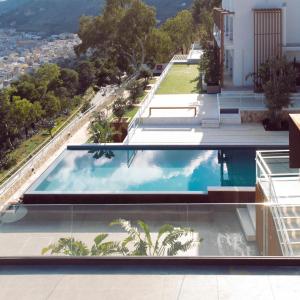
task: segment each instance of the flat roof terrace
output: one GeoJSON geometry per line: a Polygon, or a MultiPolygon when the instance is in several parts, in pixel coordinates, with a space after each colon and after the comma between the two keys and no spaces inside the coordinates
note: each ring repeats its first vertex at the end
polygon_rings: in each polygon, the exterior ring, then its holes
{"type": "Polygon", "coordinates": [[[131,145],[139,144],[144,145],[149,145],[153,144],[158,145],[181,145],[188,144],[192,145],[211,146],[259,146],[288,147],[289,143],[289,133],[284,131],[278,132],[265,131],[263,126],[260,124],[246,123],[238,126],[236,125],[221,125],[220,128],[204,128],[201,126],[187,126],[147,125],[140,125],[135,131],[135,133],[130,140],[131,145]]]}
{"type": "Polygon", "coordinates": [[[142,116],[142,124],[153,124],[157,125],[161,124],[176,125],[185,125],[189,124],[200,125],[203,119],[212,119],[219,120],[218,109],[218,104],[216,95],[198,94],[168,94],[164,95],[154,95],[154,96],[149,105],[142,116]]]}

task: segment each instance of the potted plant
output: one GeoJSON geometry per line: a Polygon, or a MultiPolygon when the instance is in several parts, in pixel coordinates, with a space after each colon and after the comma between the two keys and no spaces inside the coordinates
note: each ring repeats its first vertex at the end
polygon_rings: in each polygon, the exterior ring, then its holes
{"type": "Polygon", "coordinates": [[[282,110],[289,107],[291,103],[290,93],[295,89],[296,79],[296,71],[292,63],[287,60],[285,56],[281,58],[274,58],[261,65],[257,74],[250,74],[254,79],[254,84],[265,93],[265,103],[269,113],[269,117],[263,121],[264,129],[273,131],[288,130],[287,122],[282,117],[282,110]]]}
{"type": "Polygon", "coordinates": [[[112,121],[111,125],[112,125],[115,131],[119,132],[120,133],[114,136],[114,142],[123,142],[123,141],[127,135],[128,123],[128,118],[123,118],[127,108],[126,101],[123,97],[119,97],[113,104],[112,108],[113,114],[116,118],[112,121]]]}
{"type": "Polygon", "coordinates": [[[207,86],[207,93],[210,94],[214,94],[219,93],[221,92],[220,81],[220,70],[219,55],[217,47],[207,44],[205,48],[202,56],[200,60],[200,70],[205,73],[204,80],[207,86]]]}

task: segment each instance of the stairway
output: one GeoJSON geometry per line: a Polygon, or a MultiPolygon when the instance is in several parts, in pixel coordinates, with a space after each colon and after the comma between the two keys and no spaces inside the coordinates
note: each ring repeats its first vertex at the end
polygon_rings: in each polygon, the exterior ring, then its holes
{"type": "MultiPolygon", "coordinates": [[[[279,219],[274,216],[274,221],[278,224],[283,224],[283,227],[280,232],[278,232],[279,236],[281,234],[285,238],[285,242],[291,250],[291,255],[296,256],[300,256],[300,205],[286,205],[278,207],[279,215],[279,219]]],[[[276,227],[280,229],[280,226],[276,227]]]]}
{"type": "Polygon", "coordinates": [[[220,115],[221,121],[220,119],[222,125],[223,124],[230,124],[235,125],[243,123],[241,122],[241,118],[240,114],[222,114],[220,115]]]}
{"type": "Polygon", "coordinates": [[[216,128],[220,127],[220,124],[219,119],[215,118],[204,118],[201,123],[203,128],[216,128]]]}

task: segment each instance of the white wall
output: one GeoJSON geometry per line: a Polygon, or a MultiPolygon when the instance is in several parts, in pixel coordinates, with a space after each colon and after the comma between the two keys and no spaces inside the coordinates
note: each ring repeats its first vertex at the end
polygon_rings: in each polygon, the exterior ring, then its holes
{"type": "Polygon", "coordinates": [[[253,8],[282,8],[286,2],[287,25],[286,26],[286,35],[287,43],[300,43],[300,0],[227,0],[223,0],[223,8],[235,12],[233,19],[233,43],[234,55],[233,78],[234,85],[239,86],[243,86],[252,85],[252,79],[244,80],[248,74],[253,72],[254,56],[254,31],[253,8]]]}
{"type": "Polygon", "coordinates": [[[287,22],[286,26],[287,32],[286,31],[287,39],[287,43],[293,43],[300,44],[300,0],[286,0],[287,6],[287,22]]]}

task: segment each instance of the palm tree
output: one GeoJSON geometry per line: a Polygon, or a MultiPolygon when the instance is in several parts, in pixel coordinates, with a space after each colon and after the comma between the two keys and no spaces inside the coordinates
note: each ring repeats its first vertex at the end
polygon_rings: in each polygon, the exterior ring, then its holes
{"type": "Polygon", "coordinates": [[[108,256],[114,254],[118,254],[119,252],[119,243],[117,242],[112,241],[104,242],[108,236],[108,234],[107,234],[101,233],[103,234],[99,234],[94,240],[94,244],[92,247],[90,252],[92,256],[108,256]]]}
{"type": "Polygon", "coordinates": [[[105,113],[101,112],[102,113],[98,113],[94,114],[92,122],[90,123],[89,130],[89,134],[93,143],[109,143],[114,142],[114,136],[120,133],[114,129],[111,125],[105,113]]]}
{"type": "Polygon", "coordinates": [[[185,227],[175,227],[169,224],[166,224],[160,227],[156,240],[151,235],[149,226],[143,221],[139,220],[137,223],[138,227],[134,227],[129,221],[123,219],[119,219],[112,222],[111,225],[120,225],[129,235],[120,244],[120,251],[123,255],[128,256],[174,256],[181,252],[186,252],[200,243],[202,239],[196,241],[193,236],[194,232],[193,229],[185,227]],[[182,241],[183,238],[186,241],[182,241]]]}
{"type": "Polygon", "coordinates": [[[58,242],[51,244],[47,247],[43,248],[42,253],[43,255],[49,252],[52,254],[60,254],[68,256],[107,256],[111,255],[115,253],[119,253],[119,247],[118,243],[110,241],[106,242],[105,241],[109,235],[102,233],[96,236],[94,240],[94,244],[92,246],[90,250],[87,245],[81,241],[76,240],[72,237],[66,238],[60,238],[58,242]]]}
{"type": "Polygon", "coordinates": [[[74,237],[70,237],[68,238],[60,238],[58,242],[56,243],[50,244],[49,246],[42,249],[42,255],[44,255],[48,252],[50,252],[50,254],[60,254],[68,256],[88,256],[90,252],[87,246],[82,241],[78,241],[73,238],[74,237]]]}
{"type": "Polygon", "coordinates": [[[195,240],[193,229],[185,227],[177,227],[167,224],[160,227],[156,238],[155,240],[151,235],[149,226],[143,221],[137,221],[138,227],[133,227],[129,221],[122,219],[114,220],[110,225],[112,226],[119,225],[125,230],[128,235],[122,242],[110,241],[106,241],[109,235],[102,233],[95,237],[94,242],[90,250],[83,241],[76,240],[72,237],[64,238],[60,238],[57,243],[50,244],[48,247],[43,248],[42,253],[43,255],[49,252],[52,254],[59,254],[69,256],[108,256],[112,255],[135,256],[174,256],[181,252],[186,252],[200,243],[204,239],[195,240]]]}

